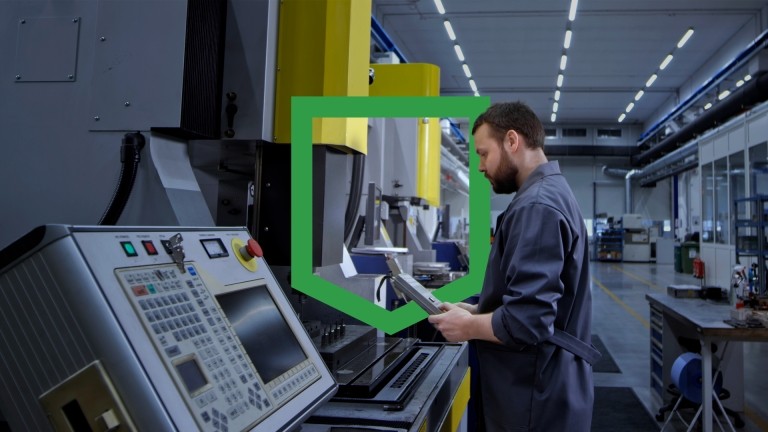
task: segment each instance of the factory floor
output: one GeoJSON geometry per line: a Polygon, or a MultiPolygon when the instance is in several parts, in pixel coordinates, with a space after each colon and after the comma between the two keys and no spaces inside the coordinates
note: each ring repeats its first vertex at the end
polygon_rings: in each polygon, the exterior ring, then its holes
{"type": "MultiPolygon", "coordinates": [[[[599,337],[616,362],[622,373],[595,373],[595,387],[628,387],[633,390],[648,412],[655,415],[659,407],[653,400],[650,387],[650,350],[649,305],[644,295],[650,293],[665,293],[667,285],[678,284],[697,285],[699,281],[691,276],[675,272],[672,264],[605,262],[593,261],[591,265],[593,303],[593,333],[599,337]]],[[[744,343],[744,394],[745,408],[742,417],[746,424],[740,431],[768,431],[768,343],[744,343]]],[[[667,426],[667,430],[685,430],[680,422],[674,429],[667,426]]],[[[712,430],[721,430],[715,423],[712,430]]],[[[618,424],[616,430],[623,429],[618,424]]]]}

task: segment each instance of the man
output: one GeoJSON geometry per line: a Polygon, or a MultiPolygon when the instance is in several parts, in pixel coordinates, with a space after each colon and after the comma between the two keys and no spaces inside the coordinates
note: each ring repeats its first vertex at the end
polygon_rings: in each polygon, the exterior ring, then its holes
{"type": "Polygon", "coordinates": [[[443,313],[428,318],[448,341],[474,340],[479,364],[481,406],[486,431],[590,431],[593,401],[592,363],[600,357],[591,345],[591,302],[587,231],[577,203],[556,162],[549,162],[544,153],[544,129],[532,110],[522,102],[495,104],[476,119],[473,129],[476,153],[480,156],[479,170],[484,173],[496,193],[517,193],[505,212],[497,219],[496,230],[478,305],[444,303],[443,313]]]}

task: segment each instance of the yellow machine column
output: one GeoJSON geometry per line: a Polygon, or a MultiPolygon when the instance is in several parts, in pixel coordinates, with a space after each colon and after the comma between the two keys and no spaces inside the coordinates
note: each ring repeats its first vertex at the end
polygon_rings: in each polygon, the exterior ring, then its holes
{"type": "MultiPolygon", "coordinates": [[[[370,96],[439,96],[440,76],[439,67],[430,64],[410,63],[408,64],[375,64],[371,65],[375,72],[375,81],[370,87],[370,96]]],[[[417,178],[416,190],[417,196],[425,200],[431,205],[436,207],[440,206],[440,159],[441,131],[438,117],[437,118],[419,119],[417,145],[417,178]]]]}
{"type": "MultiPolygon", "coordinates": [[[[275,105],[274,141],[278,143],[291,143],[291,124],[290,97],[295,96],[369,96],[368,74],[370,51],[370,32],[371,0],[282,0],[279,14],[277,70],[275,105]]],[[[343,147],[363,153],[367,153],[367,118],[324,118],[313,121],[313,143],[343,147]]]]}

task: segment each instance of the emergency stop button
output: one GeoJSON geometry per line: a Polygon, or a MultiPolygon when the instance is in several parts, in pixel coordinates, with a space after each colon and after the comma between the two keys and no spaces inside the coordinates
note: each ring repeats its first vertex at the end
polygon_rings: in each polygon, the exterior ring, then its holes
{"type": "Polygon", "coordinates": [[[240,252],[243,258],[247,261],[249,261],[255,257],[262,257],[263,253],[262,249],[255,239],[249,239],[245,245],[241,248],[240,252]]]}
{"type": "Polygon", "coordinates": [[[257,262],[254,258],[263,256],[263,252],[259,244],[254,239],[249,239],[245,242],[238,238],[233,238],[231,242],[232,249],[235,253],[233,254],[237,260],[243,267],[252,272],[257,272],[257,262]]]}

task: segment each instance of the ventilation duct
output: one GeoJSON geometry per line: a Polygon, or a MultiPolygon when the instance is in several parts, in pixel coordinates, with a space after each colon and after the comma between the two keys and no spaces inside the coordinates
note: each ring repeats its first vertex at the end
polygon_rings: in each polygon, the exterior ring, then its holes
{"type": "Polygon", "coordinates": [[[636,169],[628,170],[630,169],[611,168],[604,165],[601,172],[606,176],[625,180],[625,213],[632,213],[632,204],[631,182],[632,178],[641,173],[641,171],[636,169]]]}
{"type": "Polygon", "coordinates": [[[608,177],[619,178],[624,179],[630,171],[629,169],[613,168],[608,167],[605,164],[602,168],[602,174],[608,177]]]}
{"type": "Polygon", "coordinates": [[[625,213],[632,213],[633,209],[632,206],[632,202],[631,181],[633,176],[639,172],[638,170],[631,170],[626,173],[625,180],[625,213]]]}
{"type": "Polygon", "coordinates": [[[724,122],[750,107],[768,99],[768,74],[761,73],[746,84],[741,89],[703,113],[698,117],[675,133],[666,138],[651,148],[632,158],[632,163],[637,166],[645,164],[658,156],[674,151],[679,144],[689,141],[698,135],[724,122]]]}
{"type": "Polygon", "coordinates": [[[657,181],[664,179],[696,167],[698,164],[698,141],[693,141],[677,150],[659,159],[644,167],[636,176],[639,180],[639,184],[644,187],[654,186],[657,181]]]}

